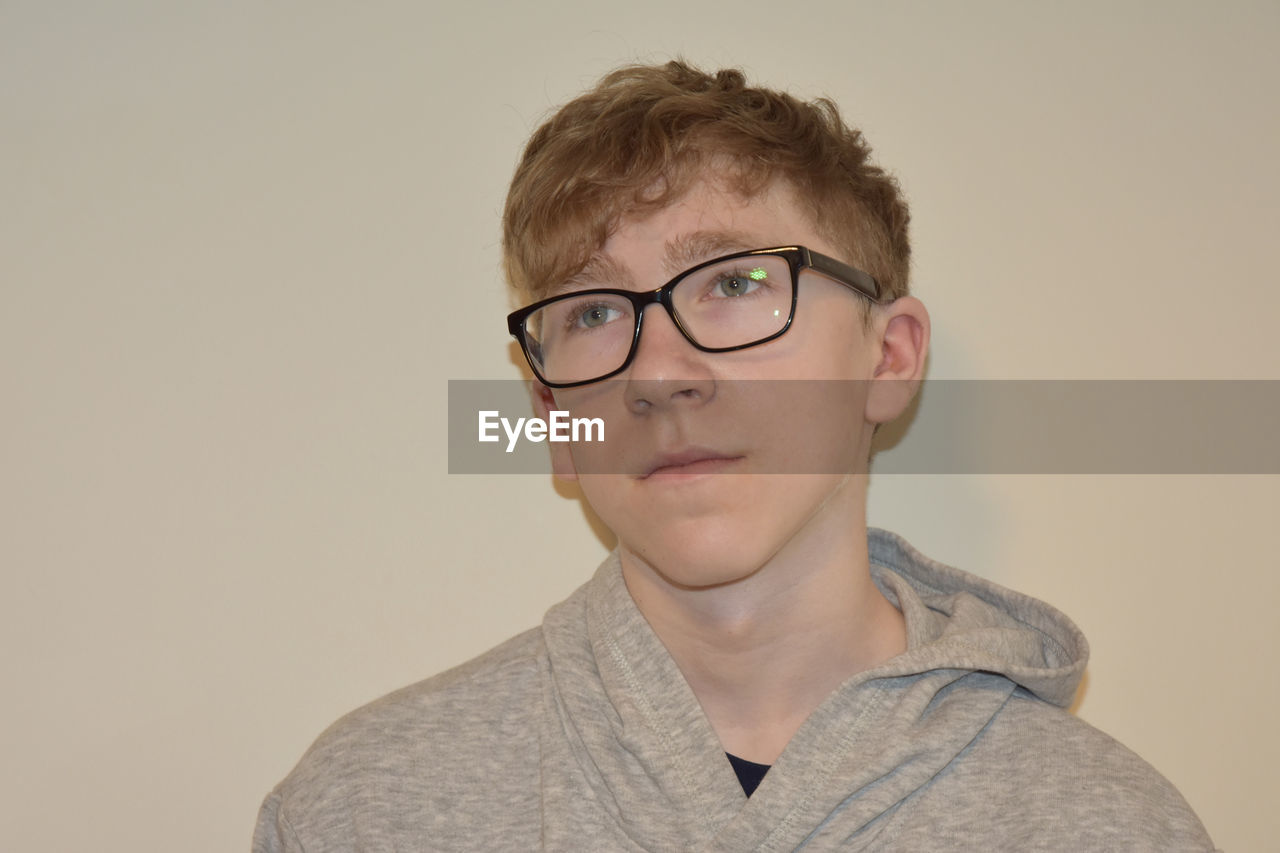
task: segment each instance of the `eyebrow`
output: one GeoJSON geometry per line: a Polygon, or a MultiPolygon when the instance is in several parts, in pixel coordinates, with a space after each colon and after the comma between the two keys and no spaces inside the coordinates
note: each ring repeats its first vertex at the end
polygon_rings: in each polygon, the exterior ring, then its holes
{"type": "MultiPolygon", "coordinates": [[[[662,266],[672,278],[703,261],[722,255],[759,248],[754,240],[742,232],[702,230],[679,236],[667,241],[662,266]]],[[[607,255],[597,253],[590,258],[583,268],[547,294],[552,296],[579,290],[603,287],[634,289],[631,273],[607,255]]]]}
{"type": "Polygon", "coordinates": [[[753,239],[741,232],[729,231],[696,231],[667,241],[663,265],[671,276],[675,276],[692,266],[720,255],[759,248],[753,239]]]}
{"type": "Polygon", "coordinates": [[[592,256],[584,266],[561,285],[553,289],[550,296],[582,289],[591,289],[603,286],[624,289],[633,281],[630,273],[606,255],[597,253],[592,256]]]}

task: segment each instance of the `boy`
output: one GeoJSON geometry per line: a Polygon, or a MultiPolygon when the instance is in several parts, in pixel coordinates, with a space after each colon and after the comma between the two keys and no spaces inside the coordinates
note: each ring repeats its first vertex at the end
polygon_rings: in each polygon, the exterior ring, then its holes
{"type": "Polygon", "coordinates": [[[873,164],[860,134],[843,126],[833,106],[747,86],[738,71],[708,75],[680,63],[623,68],[559,111],[533,135],[514,177],[504,217],[507,277],[525,305],[508,319],[535,376],[535,409],[597,416],[608,426],[608,443],[551,444],[555,474],[574,479],[619,543],[593,579],[531,630],[468,664],[358,710],[327,731],[262,807],[255,850],[439,849],[443,850],[1212,849],[1204,829],[1174,788],[1139,758],[1066,712],[1086,663],[1088,647],[1076,626],[1051,607],[929,560],[892,535],[865,528],[866,464],[874,428],[903,412],[922,376],[929,337],[928,312],[907,293],[907,211],[894,182],[873,164]]]}

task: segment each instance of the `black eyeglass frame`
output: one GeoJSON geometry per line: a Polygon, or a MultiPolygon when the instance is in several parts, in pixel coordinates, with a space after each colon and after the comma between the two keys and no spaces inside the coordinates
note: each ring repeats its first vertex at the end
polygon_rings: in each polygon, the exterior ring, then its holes
{"type": "Polygon", "coordinates": [[[624,371],[632,362],[637,351],[645,308],[653,304],[661,304],[683,337],[698,350],[711,353],[736,351],[760,345],[782,336],[790,327],[795,315],[798,294],[799,274],[802,269],[812,269],[877,303],[881,300],[880,283],[872,276],[832,257],[801,246],[789,246],[737,252],[705,261],[685,270],[657,289],[650,291],[636,291],[606,288],[596,288],[562,294],[539,301],[510,313],[507,318],[508,329],[519,345],[537,379],[550,388],[566,388],[587,385],[607,379],[624,371]],[[673,290],[689,276],[704,268],[738,258],[748,258],[757,256],[776,256],[787,260],[790,269],[792,290],[789,315],[780,329],[765,337],[743,344],[727,347],[707,347],[695,340],[679,318],[672,300],[673,290]],[[603,294],[619,296],[630,301],[634,310],[635,324],[631,346],[622,364],[611,372],[590,379],[571,382],[550,382],[542,375],[530,354],[525,329],[526,319],[539,310],[562,300],[581,298],[585,294],[603,294]]]}

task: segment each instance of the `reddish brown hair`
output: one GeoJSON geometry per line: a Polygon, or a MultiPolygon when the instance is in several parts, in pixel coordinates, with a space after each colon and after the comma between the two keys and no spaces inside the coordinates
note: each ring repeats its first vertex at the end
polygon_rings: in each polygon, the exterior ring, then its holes
{"type": "Polygon", "coordinates": [[[509,283],[523,298],[536,300],[580,271],[605,242],[623,217],[656,211],[679,199],[696,179],[715,173],[748,198],[778,179],[788,183],[822,235],[848,255],[843,259],[878,278],[887,301],[908,293],[908,211],[895,180],[870,161],[870,149],[859,132],[844,125],[834,104],[825,98],[806,103],[782,92],[747,86],[743,72],[731,69],[708,74],[679,61],[661,66],[639,65],[620,68],[605,76],[596,87],[563,106],[533,133],[514,175],[504,211],[504,261],[509,283]]]}

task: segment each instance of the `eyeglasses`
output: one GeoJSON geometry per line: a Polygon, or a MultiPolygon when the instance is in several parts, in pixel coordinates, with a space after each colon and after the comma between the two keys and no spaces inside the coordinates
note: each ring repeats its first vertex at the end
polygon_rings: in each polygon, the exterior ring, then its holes
{"type": "Polygon", "coordinates": [[[664,307],[685,340],[703,352],[729,352],[762,344],[786,333],[794,318],[800,270],[810,268],[878,303],[882,291],[876,279],[831,257],[799,246],[743,251],[711,260],[690,268],[656,290],[644,292],[615,289],[597,289],[574,292],[543,300],[509,314],[508,329],[519,343],[536,377],[549,387],[562,388],[594,383],[620,373],[631,363],[638,348],[645,307],[655,303],[664,307]]]}

